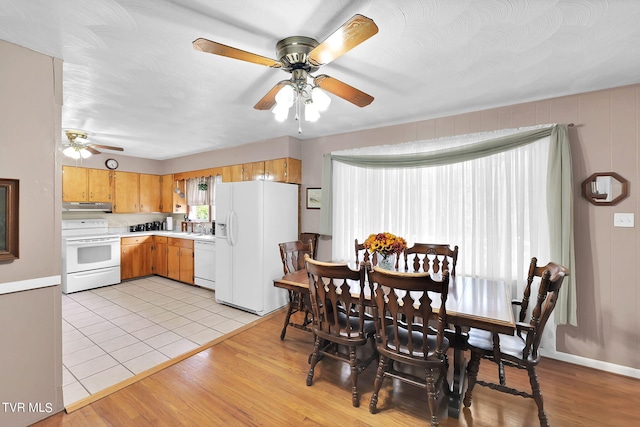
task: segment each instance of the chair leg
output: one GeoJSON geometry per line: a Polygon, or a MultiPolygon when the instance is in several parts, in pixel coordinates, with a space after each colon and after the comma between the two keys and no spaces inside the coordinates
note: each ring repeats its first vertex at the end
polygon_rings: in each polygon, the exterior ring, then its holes
{"type": "Polygon", "coordinates": [[[322,339],[316,335],[315,340],[313,354],[312,352],[310,363],[310,367],[307,378],[306,382],[307,386],[311,386],[313,382],[313,379],[315,367],[318,361],[319,351],[320,351],[322,339]]]}
{"type": "Polygon", "coordinates": [[[467,368],[468,382],[468,387],[464,397],[463,402],[465,407],[469,407],[471,405],[473,389],[475,385],[477,380],[477,376],[479,369],[481,354],[477,352],[472,352],[470,361],[467,368]]]}
{"type": "Polygon", "coordinates": [[[388,367],[388,358],[382,355],[380,355],[378,367],[377,372],[374,383],[374,388],[372,396],[370,401],[369,410],[371,414],[375,414],[377,411],[378,394],[380,390],[384,378],[384,374],[388,367]]]}
{"type": "Polygon", "coordinates": [[[540,422],[541,427],[548,427],[549,425],[547,417],[544,411],[543,400],[537,376],[535,369],[535,366],[528,366],[527,369],[529,376],[532,392],[533,398],[537,405],[538,411],[538,415],[540,422]]]}
{"type": "Polygon", "coordinates": [[[433,369],[426,369],[426,384],[429,408],[431,413],[431,426],[438,426],[439,424],[437,413],[437,402],[438,394],[436,391],[434,373],[433,369]]]}
{"type": "Polygon", "coordinates": [[[498,363],[498,373],[499,381],[500,385],[505,386],[506,384],[505,372],[504,368],[504,364],[501,359],[498,363]]]}
{"type": "Polygon", "coordinates": [[[356,354],[356,349],[354,345],[349,348],[349,361],[351,374],[352,392],[352,403],[354,407],[359,407],[360,401],[359,394],[357,388],[358,374],[358,370],[356,354]]]}
{"type": "Polygon", "coordinates": [[[294,310],[295,302],[295,298],[293,290],[288,292],[289,296],[289,299],[288,310],[285,317],[284,324],[283,328],[280,335],[280,340],[284,340],[286,333],[287,328],[289,324],[291,316],[294,310]]]}

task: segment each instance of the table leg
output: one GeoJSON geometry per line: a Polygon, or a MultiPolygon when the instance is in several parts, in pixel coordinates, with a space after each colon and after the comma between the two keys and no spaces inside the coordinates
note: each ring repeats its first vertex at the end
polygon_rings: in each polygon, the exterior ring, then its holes
{"type": "Polygon", "coordinates": [[[452,343],[454,359],[453,364],[453,379],[450,390],[448,405],[448,415],[453,418],[457,418],[459,417],[462,400],[466,366],[466,361],[463,352],[466,347],[466,341],[465,337],[462,333],[461,327],[456,325],[452,343]]]}

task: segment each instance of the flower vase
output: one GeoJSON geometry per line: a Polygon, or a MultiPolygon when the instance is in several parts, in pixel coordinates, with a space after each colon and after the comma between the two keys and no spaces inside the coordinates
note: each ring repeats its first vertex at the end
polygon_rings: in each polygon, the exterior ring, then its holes
{"type": "Polygon", "coordinates": [[[397,254],[393,253],[389,254],[378,253],[377,262],[377,266],[382,269],[389,270],[394,270],[395,268],[396,258],[397,254]]]}

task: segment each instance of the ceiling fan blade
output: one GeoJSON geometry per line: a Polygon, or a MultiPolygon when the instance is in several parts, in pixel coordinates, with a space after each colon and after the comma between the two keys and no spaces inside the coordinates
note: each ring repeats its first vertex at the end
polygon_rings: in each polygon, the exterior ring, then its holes
{"type": "Polygon", "coordinates": [[[120,147],[110,146],[98,144],[93,144],[92,143],[93,147],[99,148],[116,151],[124,151],[124,149],[120,147]]]}
{"type": "Polygon", "coordinates": [[[311,63],[317,66],[329,63],[374,35],[378,32],[378,28],[374,21],[362,15],[356,14],[332,34],[309,53],[309,59],[311,63]]]}
{"type": "Polygon", "coordinates": [[[364,107],[370,104],[374,99],[373,97],[349,85],[327,75],[319,75],[314,80],[314,84],[320,87],[320,88],[360,107],[364,107]]]}
{"type": "Polygon", "coordinates": [[[202,38],[199,38],[192,42],[194,49],[204,52],[223,56],[274,68],[279,68],[283,65],[278,61],[265,57],[238,49],[219,43],[202,38]]]}
{"type": "Polygon", "coordinates": [[[90,152],[95,155],[100,154],[102,153],[91,146],[85,146],[84,148],[90,152]]]}
{"type": "Polygon", "coordinates": [[[254,106],[254,109],[261,110],[269,110],[276,105],[275,98],[276,95],[282,87],[289,83],[289,82],[285,80],[278,83],[254,106]]]}

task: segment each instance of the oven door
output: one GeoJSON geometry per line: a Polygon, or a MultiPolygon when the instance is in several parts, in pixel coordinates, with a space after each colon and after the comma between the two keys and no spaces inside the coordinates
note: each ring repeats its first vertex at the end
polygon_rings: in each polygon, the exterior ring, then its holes
{"type": "Polygon", "coordinates": [[[72,273],[120,266],[120,238],[116,236],[110,236],[106,237],[88,237],[67,238],[63,249],[65,273],[72,273]]]}

